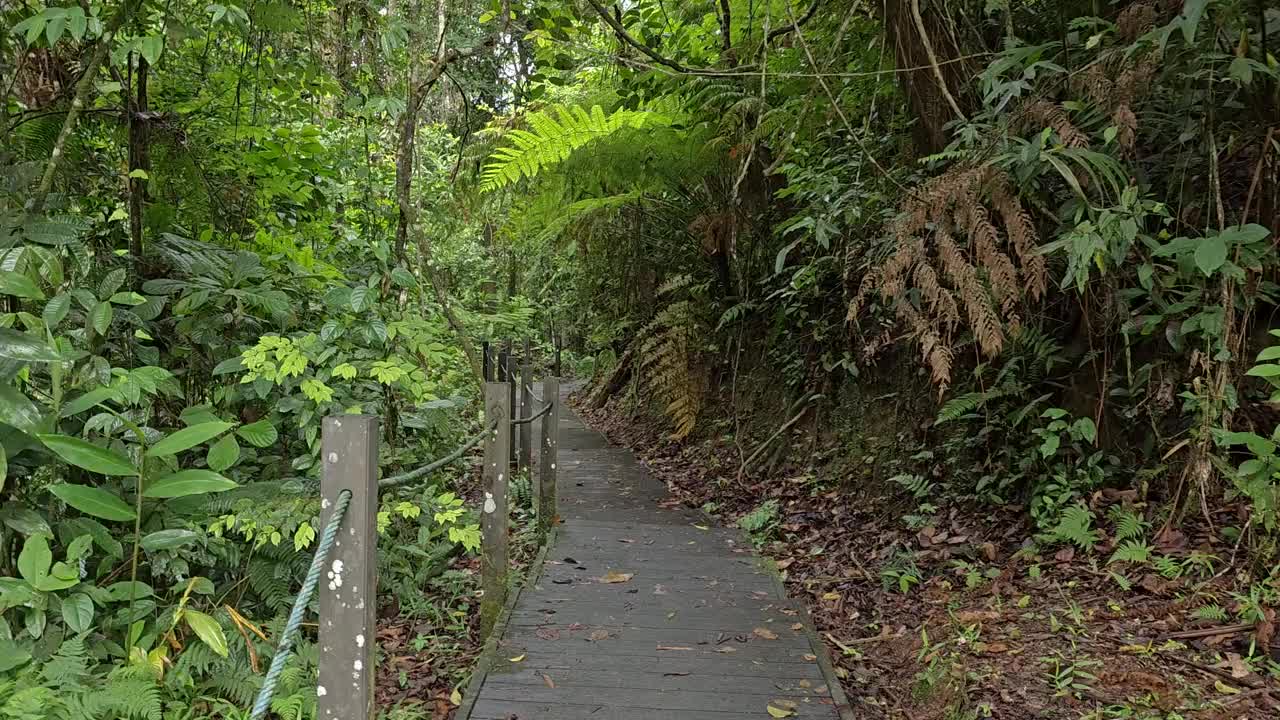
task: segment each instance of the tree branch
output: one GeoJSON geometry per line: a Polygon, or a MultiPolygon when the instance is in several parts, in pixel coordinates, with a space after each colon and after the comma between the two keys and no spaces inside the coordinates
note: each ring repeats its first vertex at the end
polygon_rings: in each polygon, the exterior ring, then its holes
{"type": "Polygon", "coordinates": [[[771,42],[778,37],[785,35],[796,30],[813,17],[824,0],[814,0],[803,16],[796,20],[791,24],[778,28],[767,34],[766,39],[766,43],[771,42]]]}
{"type": "Polygon", "coordinates": [[[663,56],[651,48],[635,39],[625,28],[619,20],[610,15],[604,7],[596,0],[586,0],[601,18],[612,28],[619,39],[633,47],[654,61],[678,72],[685,74],[692,74],[696,72],[677,62],[663,56]]]}

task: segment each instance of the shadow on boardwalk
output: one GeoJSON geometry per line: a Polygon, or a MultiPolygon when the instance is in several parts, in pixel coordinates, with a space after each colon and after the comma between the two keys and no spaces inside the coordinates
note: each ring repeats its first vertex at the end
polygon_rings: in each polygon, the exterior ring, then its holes
{"type": "Polygon", "coordinates": [[[698,525],[704,521],[692,511],[662,507],[666,489],[646,472],[629,450],[613,447],[566,408],[560,426],[559,512],[563,520],[536,581],[520,593],[485,672],[468,694],[476,697],[467,717],[476,720],[672,719],[711,720],[760,717],[837,718],[843,699],[821,667],[802,608],[786,599],[776,575],[753,551],[740,532],[698,525]]]}

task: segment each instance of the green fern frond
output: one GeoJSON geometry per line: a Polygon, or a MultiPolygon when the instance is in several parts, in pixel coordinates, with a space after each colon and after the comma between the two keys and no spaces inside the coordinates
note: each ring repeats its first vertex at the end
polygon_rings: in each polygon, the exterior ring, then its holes
{"type": "Polygon", "coordinates": [[[1151,556],[1152,548],[1144,542],[1135,540],[1128,540],[1115,550],[1108,563],[1125,562],[1139,564],[1144,564],[1148,562],[1151,556]]]}
{"type": "Polygon", "coordinates": [[[1095,516],[1088,508],[1081,504],[1077,504],[1063,510],[1061,517],[1056,527],[1049,533],[1050,539],[1056,542],[1071,543],[1083,549],[1090,549],[1100,540],[1100,533],[1091,527],[1095,516]]]}
{"type": "Polygon", "coordinates": [[[1003,393],[995,392],[971,392],[956,397],[948,401],[940,410],[934,424],[935,426],[956,420],[977,410],[991,400],[999,397],[1003,393]]]}
{"type": "Polygon", "coordinates": [[[1211,604],[1197,608],[1191,612],[1191,616],[1195,619],[1204,621],[1226,622],[1229,618],[1227,611],[1217,604],[1211,604]]]}
{"type": "Polygon", "coordinates": [[[1115,535],[1118,541],[1135,540],[1143,537],[1147,529],[1147,522],[1133,510],[1117,505],[1111,508],[1108,513],[1116,528],[1115,535]]]}
{"type": "Polygon", "coordinates": [[[530,130],[512,130],[508,135],[512,145],[500,149],[493,153],[481,176],[481,192],[489,192],[525,177],[532,178],[541,170],[564,161],[576,150],[588,144],[605,138],[625,128],[637,129],[655,126],[671,126],[671,117],[656,112],[641,110],[619,110],[607,115],[598,104],[588,111],[579,106],[556,106],[551,110],[531,113],[525,117],[530,130]]]}

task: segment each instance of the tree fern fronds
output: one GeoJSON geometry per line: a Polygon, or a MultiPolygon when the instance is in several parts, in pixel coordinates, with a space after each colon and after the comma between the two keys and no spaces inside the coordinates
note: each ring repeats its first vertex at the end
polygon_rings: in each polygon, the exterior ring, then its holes
{"type": "Polygon", "coordinates": [[[671,126],[672,120],[667,115],[645,110],[619,110],[607,115],[597,104],[588,111],[579,106],[556,106],[550,111],[533,112],[525,117],[531,130],[512,130],[508,135],[512,144],[493,153],[481,176],[481,191],[488,192],[517,181],[523,177],[533,177],[541,170],[564,161],[576,150],[588,144],[605,138],[625,128],[639,129],[648,126],[671,126]]]}

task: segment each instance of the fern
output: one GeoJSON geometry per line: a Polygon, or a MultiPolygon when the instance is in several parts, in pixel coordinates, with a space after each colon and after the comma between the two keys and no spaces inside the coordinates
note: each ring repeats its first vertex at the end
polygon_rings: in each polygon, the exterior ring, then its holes
{"type": "Polygon", "coordinates": [[[958,419],[976,411],[987,403],[1004,395],[1002,390],[978,392],[967,393],[956,397],[948,401],[940,410],[934,424],[936,426],[958,419]]]}
{"type": "Polygon", "coordinates": [[[1173,580],[1181,577],[1184,571],[1183,565],[1175,559],[1169,556],[1159,556],[1153,562],[1153,566],[1160,575],[1167,579],[1173,580]]]}
{"type": "Polygon", "coordinates": [[[1071,543],[1085,550],[1090,549],[1100,540],[1100,533],[1092,528],[1094,517],[1093,513],[1083,505],[1078,504],[1064,509],[1056,527],[1047,534],[1052,542],[1071,543]]]}
{"type": "Polygon", "coordinates": [[[625,128],[639,129],[648,126],[670,126],[672,121],[668,116],[655,112],[639,110],[619,110],[607,115],[598,104],[588,111],[579,106],[556,106],[550,111],[533,112],[525,117],[530,130],[513,130],[510,134],[512,145],[500,149],[493,153],[481,176],[481,190],[485,192],[497,189],[526,177],[532,178],[541,170],[566,160],[572,152],[590,143],[607,137],[625,128]]]}
{"type": "Polygon", "coordinates": [[[1133,510],[1117,505],[1109,509],[1108,514],[1116,527],[1115,536],[1118,541],[1137,540],[1145,535],[1147,528],[1147,522],[1133,510]]]}
{"type": "MultiPolygon", "coordinates": [[[[642,333],[647,336],[640,348],[645,381],[666,404],[664,412],[674,423],[673,439],[679,440],[688,436],[695,428],[702,401],[702,385],[692,368],[694,358],[691,349],[694,326],[692,309],[688,301],[677,301],[663,309],[642,333]]],[[[672,284],[678,277],[664,284],[664,288],[672,284]]]]}
{"type": "Polygon", "coordinates": [[[1230,617],[1224,608],[1216,604],[1205,605],[1192,611],[1191,615],[1194,619],[1204,621],[1226,622],[1230,617]]]}
{"type": "Polygon", "coordinates": [[[162,701],[160,689],[149,676],[139,675],[136,670],[126,668],[112,674],[103,688],[85,698],[85,708],[90,711],[92,717],[118,717],[133,720],[162,720],[162,701]]]}
{"type": "Polygon", "coordinates": [[[1108,563],[1125,562],[1139,564],[1144,564],[1148,562],[1151,556],[1152,548],[1144,542],[1135,540],[1128,540],[1115,550],[1108,563]]]}

